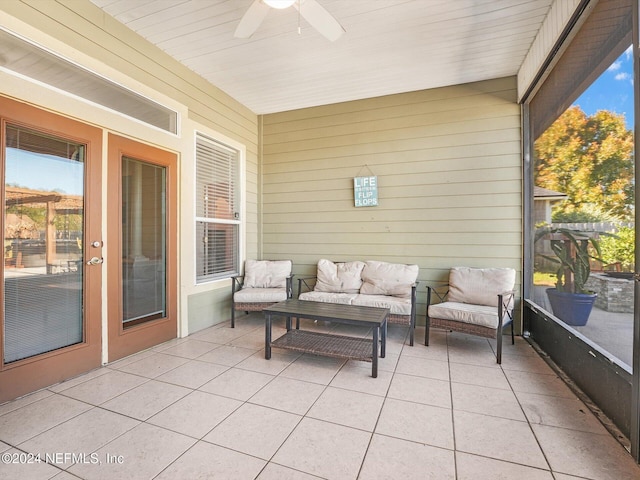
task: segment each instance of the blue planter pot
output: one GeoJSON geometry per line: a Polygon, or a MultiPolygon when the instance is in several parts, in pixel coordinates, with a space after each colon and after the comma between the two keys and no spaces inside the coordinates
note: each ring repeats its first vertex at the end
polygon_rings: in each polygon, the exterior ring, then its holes
{"type": "Polygon", "coordinates": [[[597,294],[587,294],[560,292],[554,288],[550,288],[546,290],[551,306],[553,314],[566,323],[573,326],[584,326],[587,322],[593,306],[596,300],[597,294]]]}

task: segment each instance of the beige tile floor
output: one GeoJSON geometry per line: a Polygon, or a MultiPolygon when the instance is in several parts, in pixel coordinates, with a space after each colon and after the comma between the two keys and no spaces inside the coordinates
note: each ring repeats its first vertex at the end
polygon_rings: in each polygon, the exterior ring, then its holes
{"type": "MultiPolygon", "coordinates": [[[[0,406],[0,459],[0,479],[247,479],[456,479],[460,480],[505,479],[640,479],[640,470],[631,457],[523,339],[505,345],[502,366],[495,364],[494,345],[491,341],[440,331],[433,332],[431,347],[406,345],[407,328],[390,327],[386,359],[381,359],[378,379],[371,378],[370,364],[293,353],[274,349],[272,360],[264,360],[262,315],[253,314],[239,319],[234,330],[225,323],[151,349],[63,383],[0,406]]],[[[355,335],[367,334],[361,330],[308,322],[303,328],[330,329],[355,335]]],[[[274,336],[284,329],[278,324],[274,336]]]]}

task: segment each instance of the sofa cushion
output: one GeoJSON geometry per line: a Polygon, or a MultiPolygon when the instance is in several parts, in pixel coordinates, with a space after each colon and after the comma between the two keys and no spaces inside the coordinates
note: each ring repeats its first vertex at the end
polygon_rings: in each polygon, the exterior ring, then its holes
{"type": "Polygon", "coordinates": [[[275,303],[287,300],[287,295],[286,288],[244,288],[234,293],[234,302],[239,303],[268,303],[270,302],[275,303]]]}
{"type": "Polygon", "coordinates": [[[360,294],[375,295],[387,295],[405,298],[410,298],[411,294],[411,286],[416,282],[419,271],[418,265],[412,265],[396,264],[377,261],[367,261],[362,273],[363,284],[360,290],[360,294]]]}
{"type": "Polygon", "coordinates": [[[315,291],[305,292],[299,295],[298,298],[300,300],[321,302],[328,303],[334,303],[339,304],[350,305],[357,294],[349,293],[343,293],[321,292],[313,290],[315,291]]]}
{"type": "Polygon", "coordinates": [[[273,261],[267,260],[246,260],[245,265],[244,288],[286,288],[286,278],[291,275],[292,266],[292,262],[288,260],[273,261]]]}
{"type": "Polygon", "coordinates": [[[391,314],[400,315],[411,315],[411,298],[397,297],[381,295],[360,294],[354,298],[352,304],[360,306],[367,306],[381,308],[389,308],[391,314]]]}
{"type": "Polygon", "coordinates": [[[484,305],[473,305],[465,303],[451,302],[450,301],[438,304],[430,305],[428,311],[429,317],[447,320],[451,320],[460,322],[492,328],[497,328],[498,324],[498,310],[497,306],[493,307],[484,305]]]}
{"type": "Polygon", "coordinates": [[[335,263],[326,259],[322,259],[318,261],[317,270],[317,281],[314,287],[314,291],[336,293],[358,293],[362,284],[361,273],[366,263],[360,261],[356,261],[340,263],[335,263]]]}
{"type": "Polygon", "coordinates": [[[486,268],[454,267],[450,269],[449,280],[449,290],[448,301],[453,302],[491,306],[497,307],[497,295],[514,289],[516,273],[514,269],[508,268],[486,268]]]}

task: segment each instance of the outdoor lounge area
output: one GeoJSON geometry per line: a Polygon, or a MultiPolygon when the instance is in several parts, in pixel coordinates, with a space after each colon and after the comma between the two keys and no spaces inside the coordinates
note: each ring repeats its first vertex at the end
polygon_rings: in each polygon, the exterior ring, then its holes
{"type": "Polygon", "coordinates": [[[0,480],[47,479],[251,479],[640,480],[640,274],[636,265],[639,128],[640,0],[0,0],[0,167],[5,259],[0,290],[0,480]],[[573,320],[584,304],[556,309],[555,292],[570,300],[596,301],[587,324],[573,320]]]}
{"type": "MultiPolygon", "coordinates": [[[[166,343],[91,372],[0,406],[0,479],[199,479],[371,479],[378,478],[427,479],[623,479],[640,478],[640,467],[526,341],[517,337],[515,346],[505,342],[502,366],[495,363],[495,341],[433,329],[430,346],[407,344],[408,327],[389,327],[386,358],[380,360],[379,378],[371,378],[369,364],[288,353],[274,349],[271,360],[264,360],[264,322],[262,314],[252,313],[231,329],[227,322],[166,343]],[[27,458],[47,458],[49,463],[24,464],[27,458]]],[[[323,323],[303,326],[308,329],[348,331],[349,335],[368,335],[366,331],[323,323]]],[[[274,322],[274,330],[284,331],[284,320],[274,322]]],[[[423,326],[415,333],[421,338],[423,326]]]]}

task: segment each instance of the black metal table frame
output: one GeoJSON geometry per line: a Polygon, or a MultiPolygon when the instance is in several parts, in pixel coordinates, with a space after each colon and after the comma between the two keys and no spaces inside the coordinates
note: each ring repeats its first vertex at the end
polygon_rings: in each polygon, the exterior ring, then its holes
{"type": "MultiPolygon", "coordinates": [[[[284,316],[286,320],[286,328],[289,333],[292,329],[292,317],[297,318],[296,329],[299,328],[299,317],[313,320],[327,321],[335,323],[372,327],[372,350],[371,354],[372,370],[372,377],[377,379],[378,367],[378,343],[380,343],[380,358],[385,358],[386,352],[387,321],[389,314],[389,308],[365,307],[326,303],[290,299],[271,306],[263,310],[265,317],[265,359],[271,359],[272,337],[272,316],[284,316]],[[348,317],[344,310],[351,310],[359,312],[368,311],[376,315],[376,320],[348,317]],[[300,309],[300,306],[311,307],[311,310],[300,309]],[[325,312],[314,311],[314,307],[318,307],[325,312]]],[[[354,337],[342,336],[340,338],[351,339],[354,337]]],[[[322,333],[318,335],[330,335],[322,333]]]]}

